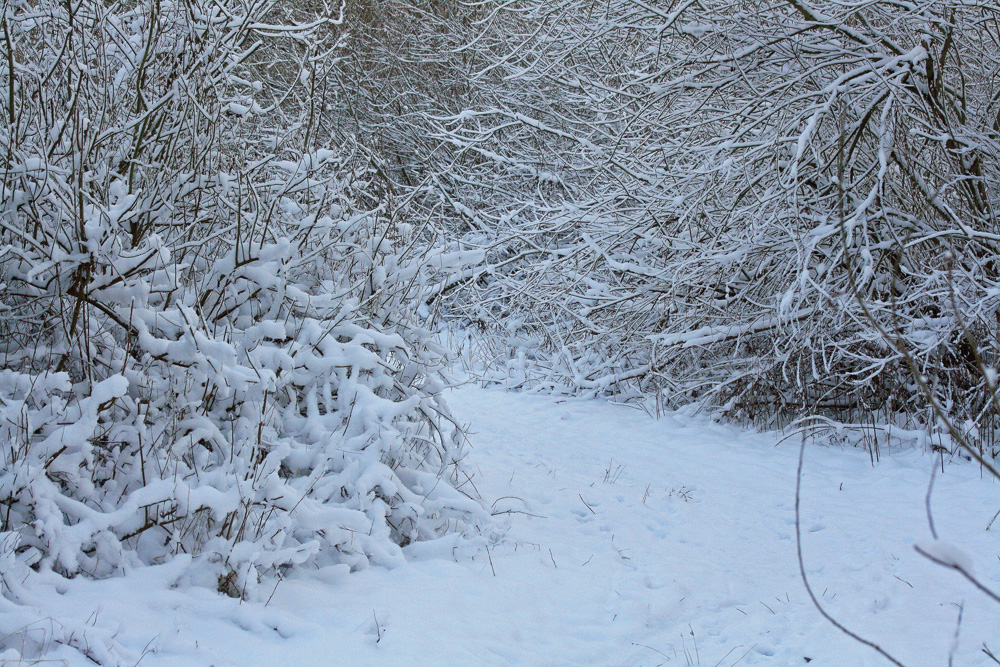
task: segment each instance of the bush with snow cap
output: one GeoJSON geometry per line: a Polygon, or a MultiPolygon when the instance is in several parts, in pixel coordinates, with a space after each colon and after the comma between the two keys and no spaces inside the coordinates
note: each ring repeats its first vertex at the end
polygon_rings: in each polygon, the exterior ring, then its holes
{"type": "MultiPolygon", "coordinates": [[[[427,249],[419,233],[394,217],[373,187],[370,156],[358,145],[329,146],[314,112],[316,80],[332,76],[335,56],[344,47],[337,15],[286,18],[277,3],[224,0],[125,3],[40,1],[5,3],[0,23],[4,51],[0,119],[0,432],[0,525],[3,568],[100,577],[188,554],[190,578],[235,596],[254,597],[261,580],[295,566],[398,564],[407,543],[459,530],[483,511],[458,485],[464,438],[440,397],[443,351],[415,314],[426,294],[477,257],[427,249]]],[[[8,581],[2,593],[16,603],[19,588],[8,581]]]]}

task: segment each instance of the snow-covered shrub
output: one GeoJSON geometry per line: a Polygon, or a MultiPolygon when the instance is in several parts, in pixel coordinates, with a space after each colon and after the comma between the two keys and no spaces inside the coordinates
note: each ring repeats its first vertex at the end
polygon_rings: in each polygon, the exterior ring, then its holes
{"type": "Polygon", "coordinates": [[[675,259],[665,288],[675,297],[676,313],[652,333],[653,367],[671,375],[688,363],[708,370],[717,399],[742,412],[829,411],[854,419],[891,419],[896,412],[926,420],[927,406],[899,349],[887,344],[885,333],[904,341],[923,374],[956,414],[975,418],[986,404],[962,330],[962,320],[981,334],[995,330],[994,269],[997,223],[992,207],[997,198],[996,57],[995,8],[988,3],[919,2],[905,7],[884,1],[851,8],[834,2],[778,2],[763,11],[736,3],[715,2],[683,10],[668,21],[649,15],[670,40],[660,62],[648,60],[640,79],[675,131],[673,139],[682,150],[669,152],[665,167],[675,220],[667,233],[691,232],[700,247],[675,259]]]}
{"type": "Polygon", "coordinates": [[[457,484],[464,441],[440,397],[443,349],[435,345],[416,312],[436,284],[478,257],[473,253],[428,251],[412,227],[388,215],[369,187],[376,170],[358,145],[326,145],[315,121],[317,77],[331,76],[341,43],[338,15],[286,18],[279,3],[233,0],[147,1],[132,3],[38,1],[5,3],[0,25],[3,53],[0,134],[0,414],[0,531],[4,536],[3,558],[58,575],[106,577],[132,565],[163,562],[182,553],[194,558],[190,578],[237,596],[253,596],[261,579],[297,565],[399,563],[402,545],[460,528],[482,510],[457,484]]]}
{"type": "Polygon", "coordinates": [[[636,67],[647,52],[648,40],[642,29],[641,7],[633,3],[541,2],[527,0],[511,3],[483,3],[489,15],[467,49],[477,54],[472,85],[493,92],[470,100],[471,107],[436,119],[437,136],[454,155],[455,173],[439,180],[442,189],[465,206],[451,228],[463,242],[488,249],[488,261],[453,293],[445,312],[483,334],[472,337],[477,357],[487,365],[487,376],[509,385],[596,394],[656,389],[657,378],[648,361],[652,347],[646,337],[670,306],[672,295],[652,283],[662,276],[672,253],[661,233],[672,218],[660,202],[665,196],[661,141],[650,130],[658,115],[644,100],[645,86],[635,85],[636,67]]]}
{"type": "Polygon", "coordinates": [[[487,184],[508,201],[473,199],[491,259],[455,304],[458,316],[487,328],[493,362],[533,382],[597,393],[639,390],[673,404],[697,400],[725,407],[735,416],[766,422],[817,411],[848,421],[935,421],[914,376],[925,377],[941,403],[962,420],[990,420],[989,391],[974,357],[996,355],[998,128],[996,7],[986,2],[845,3],[791,0],[762,5],[724,0],[694,3],[521,2],[489,4],[502,18],[492,37],[509,30],[508,50],[485,67],[511,81],[504,104],[467,110],[441,122],[442,140],[488,165],[463,171],[454,181],[487,184]],[[917,364],[911,370],[900,345],[917,364]]]}

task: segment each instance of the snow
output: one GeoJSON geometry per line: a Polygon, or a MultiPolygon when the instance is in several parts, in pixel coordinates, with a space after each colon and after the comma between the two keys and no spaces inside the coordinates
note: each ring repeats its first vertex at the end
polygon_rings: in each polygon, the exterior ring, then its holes
{"type": "MultiPolygon", "coordinates": [[[[602,401],[519,394],[465,386],[446,395],[455,417],[469,425],[472,448],[466,461],[473,483],[495,516],[479,531],[406,546],[407,563],[396,568],[370,567],[353,573],[344,565],[293,575],[279,583],[265,603],[240,602],[186,581],[184,559],[100,581],[49,576],[45,584],[21,593],[24,606],[0,606],[0,626],[10,648],[18,632],[43,645],[53,625],[72,630],[80,645],[142,667],[269,665],[629,665],[884,665],[884,660],[827,624],[811,604],[798,574],[794,518],[797,444],[776,434],[747,431],[683,411],[654,419],[639,410],[602,401]]],[[[874,467],[865,451],[810,444],[806,451],[801,501],[804,562],[812,587],[828,612],[908,665],[946,665],[961,605],[962,617],[954,665],[992,665],[982,648],[1000,651],[1000,613],[962,577],[916,553],[915,543],[948,562],[961,562],[989,588],[1000,588],[997,539],[985,529],[1000,503],[1000,489],[968,461],[947,462],[936,480],[931,504],[940,541],[930,541],[924,501],[931,469],[941,459],[917,450],[893,451],[874,467]]],[[[47,658],[81,666],[91,664],[77,649],[49,645],[47,658]]]]}
{"type": "Polygon", "coordinates": [[[974,576],[975,572],[973,562],[969,555],[953,543],[941,540],[923,540],[914,545],[916,550],[941,565],[959,570],[974,576]]]}

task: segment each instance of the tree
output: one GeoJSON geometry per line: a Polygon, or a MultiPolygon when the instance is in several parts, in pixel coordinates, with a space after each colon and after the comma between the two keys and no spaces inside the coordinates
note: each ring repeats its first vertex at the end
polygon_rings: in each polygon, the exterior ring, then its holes
{"type": "MultiPolygon", "coordinates": [[[[998,53],[994,6],[976,2],[776,2],[763,6],[724,1],[656,6],[636,0],[607,3],[506,3],[495,10],[530,18],[535,32],[511,38],[511,53],[493,64],[519,83],[504,109],[466,110],[447,130],[447,139],[538,180],[536,189],[497,212],[492,266],[477,285],[478,317],[501,331],[519,328],[551,381],[591,392],[620,391],[630,382],[672,404],[698,399],[763,423],[817,411],[849,422],[894,420],[901,412],[922,423],[934,420],[901,355],[885,342],[852,293],[852,279],[882,327],[903,336],[940,399],[956,417],[978,419],[988,399],[959,321],[981,338],[996,340],[992,291],[995,284],[997,108],[994,76],[998,53]],[[535,115],[511,113],[519,105],[535,115]]],[[[990,341],[981,354],[994,355],[990,341]]]]}

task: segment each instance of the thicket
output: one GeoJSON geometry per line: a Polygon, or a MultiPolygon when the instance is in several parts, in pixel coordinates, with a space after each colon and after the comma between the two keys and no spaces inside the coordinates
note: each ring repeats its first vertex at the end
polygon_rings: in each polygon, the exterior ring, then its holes
{"type": "MultiPolygon", "coordinates": [[[[405,544],[461,529],[482,513],[461,472],[465,440],[441,399],[446,351],[435,343],[420,311],[427,293],[480,256],[426,243],[420,221],[391,215],[371,147],[332,132],[321,105],[338,83],[338,66],[348,49],[339,11],[289,12],[280,3],[236,0],[126,1],[5,2],[0,17],[0,426],[0,556],[4,610],[31,597],[22,583],[32,572],[106,577],[134,565],[191,557],[188,579],[236,596],[254,597],[262,582],[294,566],[397,564],[405,544]]],[[[97,661],[112,660],[98,647],[81,647],[97,661]]]]}
{"type": "Polygon", "coordinates": [[[995,454],[994,368],[998,341],[997,226],[1000,32],[996,6],[985,2],[735,2],[731,1],[647,3],[638,0],[539,2],[524,0],[489,5],[492,12],[480,24],[485,42],[505,33],[509,48],[473,74],[472,83],[488,87],[491,75],[508,84],[501,97],[437,121],[440,137],[466,160],[456,162],[462,187],[512,194],[473,206],[489,241],[455,223],[459,238],[488,250],[488,260],[452,306],[461,318],[489,332],[480,347],[484,359],[510,384],[625,396],[655,395],[668,407],[697,400],[743,420],[772,425],[813,413],[851,424],[893,424],[938,429],[934,404],[944,408],[985,454],[995,454]]]}
{"type": "Polygon", "coordinates": [[[21,581],[30,571],[107,577],[131,565],[189,555],[191,579],[243,597],[291,566],[400,562],[402,545],[461,528],[480,513],[462,471],[463,439],[440,397],[446,352],[433,338],[440,325],[462,328],[489,378],[515,387],[653,399],[659,407],[701,402],[736,418],[770,426],[811,414],[817,423],[863,426],[874,451],[890,425],[900,434],[928,431],[986,463],[996,452],[1000,285],[1000,230],[996,216],[1000,147],[1000,9],[980,0],[812,1],[487,0],[476,2],[393,0],[325,6],[250,0],[6,0],[0,17],[0,502],[3,605],[25,598],[21,581]]]}

